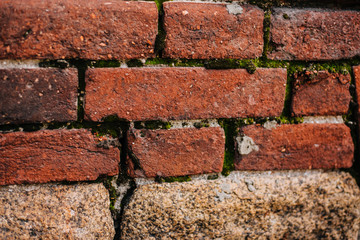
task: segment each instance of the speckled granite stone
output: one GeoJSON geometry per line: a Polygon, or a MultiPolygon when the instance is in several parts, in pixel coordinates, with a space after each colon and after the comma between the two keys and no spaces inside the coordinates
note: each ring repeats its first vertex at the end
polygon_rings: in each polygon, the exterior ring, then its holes
{"type": "Polygon", "coordinates": [[[227,177],[214,180],[200,180],[182,183],[170,183],[141,185],[137,188],[123,216],[122,231],[122,239],[257,239],[356,239],[360,222],[360,191],[354,180],[348,173],[313,171],[260,172],[234,172],[227,177]]]}
{"type": "Polygon", "coordinates": [[[84,184],[66,185],[44,184],[42,185],[13,185],[0,188],[0,239],[102,239],[113,239],[115,233],[109,207],[109,199],[108,192],[102,184],[84,184]]]}

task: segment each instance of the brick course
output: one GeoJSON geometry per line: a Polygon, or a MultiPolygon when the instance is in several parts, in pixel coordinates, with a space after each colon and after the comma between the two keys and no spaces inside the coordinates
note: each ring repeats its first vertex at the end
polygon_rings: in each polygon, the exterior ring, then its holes
{"type": "Polygon", "coordinates": [[[154,57],[155,38],[157,34],[157,9],[154,2],[131,2],[107,0],[58,0],[50,2],[37,0],[27,1],[15,0],[0,2],[0,59],[52,59],[79,58],[99,60],[145,58],[154,57]]]}
{"type": "Polygon", "coordinates": [[[132,154],[128,160],[129,167],[128,171],[131,177],[154,177],[158,176],[163,177],[188,175],[208,173],[216,173],[222,171],[224,155],[225,139],[224,131],[218,127],[211,127],[198,129],[192,128],[161,130],[132,129],[128,135],[129,149],[132,154]]]}
{"type": "Polygon", "coordinates": [[[349,128],[343,124],[300,124],[294,125],[286,124],[267,129],[262,126],[251,125],[241,128],[241,133],[236,139],[235,169],[240,170],[274,170],[297,169],[319,169],[348,168],[352,166],[354,154],[354,146],[349,128]]]}
{"type": "Polygon", "coordinates": [[[334,60],[354,57],[360,55],[360,12],[354,11],[343,11],[303,9],[275,8],[271,16],[270,42],[274,49],[268,55],[269,59],[286,60],[334,60]]]}
{"type": "Polygon", "coordinates": [[[220,70],[207,70],[203,68],[133,68],[127,69],[103,69],[89,69],[86,74],[85,116],[87,120],[98,121],[109,115],[117,115],[120,119],[137,120],[191,119],[250,117],[273,116],[279,116],[282,112],[285,95],[286,70],[277,68],[271,69],[257,69],[254,74],[250,74],[244,69],[220,70]]]}
{"type": "Polygon", "coordinates": [[[175,2],[165,2],[163,6],[165,14],[164,19],[164,25],[166,33],[164,56],[172,58],[206,59],[219,58],[234,58],[238,59],[247,58],[253,58],[261,56],[263,47],[263,24],[264,14],[262,10],[254,6],[248,5],[203,3],[175,2]]]}
{"type": "Polygon", "coordinates": [[[292,110],[292,114],[296,116],[309,115],[343,115],[347,114],[351,97],[349,89],[351,78],[350,74],[345,75],[337,73],[330,73],[325,71],[312,72],[308,71],[300,74],[295,74],[295,81],[293,87],[293,94],[291,106],[292,110]]]}
{"type": "Polygon", "coordinates": [[[77,119],[77,99],[78,77],[76,69],[52,69],[0,69],[0,124],[42,122],[55,121],[60,122],[69,121],[73,121],[77,119]]]}
{"type": "Polygon", "coordinates": [[[27,183],[43,183],[57,181],[84,181],[95,180],[100,176],[112,176],[119,173],[120,150],[109,145],[109,149],[105,149],[99,146],[94,137],[88,130],[83,129],[81,130],[45,130],[33,132],[24,132],[0,133],[0,185],[18,184],[27,183]]]}

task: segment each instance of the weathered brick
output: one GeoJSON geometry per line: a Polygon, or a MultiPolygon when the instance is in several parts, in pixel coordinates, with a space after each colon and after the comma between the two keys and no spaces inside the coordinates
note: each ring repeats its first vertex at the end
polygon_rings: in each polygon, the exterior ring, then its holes
{"type": "Polygon", "coordinates": [[[22,132],[0,133],[0,185],[18,184],[25,183],[41,183],[57,181],[80,181],[95,180],[100,176],[106,175],[110,176],[118,174],[119,170],[120,154],[118,149],[111,146],[107,146],[108,149],[103,148],[101,143],[87,130],[45,130],[33,132],[22,132]]]}
{"type": "Polygon", "coordinates": [[[234,58],[238,59],[245,58],[253,58],[261,56],[263,47],[263,24],[264,14],[262,10],[254,6],[248,5],[227,4],[221,3],[217,4],[209,3],[169,2],[165,2],[163,6],[165,14],[164,21],[164,25],[166,33],[165,46],[164,53],[166,57],[177,58],[203,59],[214,58],[234,58]]]}
{"type": "Polygon", "coordinates": [[[108,0],[58,0],[49,2],[38,0],[29,1],[13,0],[13,1],[0,1],[0,59],[23,59],[27,58],[40,59],[78,58],[91,59],[125,59],[153,57],[157,27],[158,16],[155,2],[131,2],[108,0]]]}
{"type": "Polygon", "coordinates": [[[77,99],[78,77],[76,69],[62,69],[48,68],[46,69],[0,69],[0,124],[16,123],[37,122],[56,121],[60,122],[77,120],[77,99]]]}
{"type": "Polygon", "coordinates": [[[338,11],[306,9],[302,10],[298,9],[275,8],[271,17],[271,21],[270,40],[273,48],[268,57],[272,59],[295,60],[327,60],[349,58],[360,55],[360,12],[354,11],[338,11]]]}
{"type": "Polygon", "coordinates": [[[257,69],[254,74],[250,74],[244,69],[220,70],[207,70],[203,68],[117,68],[88,69],[86,75],[85,117],[89,120],[98,121],[109,115],[116,115],[120,118],[129,120],[182,119],[225,118],[244,117],[279,116],[282,111],[285,93],[286,69],[257,69]]]}
{"type": "MultiPolygon", "coordinates": [[[[353,67],[353,71],[355,79],[356,95],[356,100],[358,104],[357,111],[357,115],[358,125],[360,122],[360,89],[360,65],[353,67]]],[[[358,137],[358,142],[360,145],[360,137],[358,137]]],[[[359,129],[357,130],[359,131],[359,129]]],[[[357,133],[359,134],[359,132],[357,133]]],[[[360,168],[360,165],[359,166],[360,168]]]]}
{"type": "Polygon", "coordinates": [[[352,166],[354,151],[354,147],[349,128],[343,124],[284,124],[286,125],[274,126],[266,128],[254,125],[246,126],[241,129],[241,134],[236,139],[236,147],[235,168],[238,170],[268,170],[291,169],[320,169],[343,168],[348,168],[352,166]]]}
{"type": "Polygon", "coordinates": [[[158,176],[163,177],[188,175],[221,172],[222,170],[224,156],[225,138],[223,130],[219,127],[200,128],[190,128],[163,130],[132,129],[128,135],[129,149],[130,155],[128,159],[128,163],[129,167],[128,171],[131,176],[136,177],[154,177],[158,176]]]}
{"type": "Polygon", "coordinates": [[[347,114],[351,97],[349,89],[351,78],[350,74],[345,75],[337,73],[330,73],[326,71],[312,72],[308,71],[308,72],[294,74],[295,80],[293,88],[292,101],[291,106],[293,115],[299,116],[304,115],[340,115],[347,114]]]}

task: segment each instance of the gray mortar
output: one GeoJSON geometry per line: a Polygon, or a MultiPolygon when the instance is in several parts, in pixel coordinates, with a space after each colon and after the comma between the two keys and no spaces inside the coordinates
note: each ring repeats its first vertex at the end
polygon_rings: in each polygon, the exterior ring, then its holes
{"type": "Polygon", "coordinates": [[[245,136],[237,137],[236,138],[238,148],[238,152],[242,155],[246,155],[251,153],[253,151],[259,151],[259,146],[255,144],[255,142],[251,137],[245,136]]]}
{"type": "Polygon", "coordinates": [[[339,124],[343,124],[344,122],[342,116],[305,116],[307,117],[303,117],[303,123],[314,123],[321,124],[328,123],[339,124]]]}
{"type": "Polygon", "coordinates": [[[232,4],[227,4],[226,7],[229,13],[235,15],[239,15],[243,13],[243,8],[239,5],[235,3],[230,3],[232,4]]]}
{"type": "Polygon", "coordinates": [[[20,68],[38,68],[39,66],[40,60],[0,60],[0,69],[20,68]]]}

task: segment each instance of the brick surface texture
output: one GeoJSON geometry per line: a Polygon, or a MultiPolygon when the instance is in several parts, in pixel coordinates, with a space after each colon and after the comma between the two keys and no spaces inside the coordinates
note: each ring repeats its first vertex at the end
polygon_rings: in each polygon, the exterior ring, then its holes
{"type": "Polygon", "coordinates": [[[271,22],[270,39],[273,50],[268,57],[272,59],[285,60],[331,60],[355,57],[360,55],[360,12],[354,11],[337,11],[325,10],[276,8],[271,15],[271,22]]]}
{"type": "Polygon", "coordinates": [[[154,2],[130,2],[109,0],[66,0],[46,1],[36,0],[30,1],[14,0],[14,1],[0,1],[0,59],[23,59],[27,58],[40,59],[82,58],[89,59],[128,59],[154,57],[154,48],[157,31],[157,9],[154,2]]]}
{"type": "Polygon", "coordinates": [[[95,180],[100,176],[111,176],[119,174],[120,150],[109,145],[109,149],[100,148],[89,130],[81,130],[47,130],[32,132],[24,132],[0,133],[0,185],[18,184],[27,183],[42,183],[56,181],[82,181],[95,180]]]}
{"type": "Polygon", "coordinates": [[[249,5],[226,4],[173,2],[164,2],[164,9],[165,14],[164,21],[164,25],[166,33],[165,46],[164,53],[165,57],[178,58],[203,59],[220,58],[234,58],[238,59],[245,58],[253,58],[261,56],[263,48],[263,26],[264,12],[259,8],[249,5]]]}
{"type": "Polygon", "coordinates": [[[351,97],[349,89],[351,78],[350,74],[345,75],[337,73],[330,73],[326,71],[320,71],[318,72],[307,72],[299,74],[295,74],[295,81],[293,87],[293,97],[291,106],[293,115],[299,116],[304,115],[343,115],[347,114],[351,97]]]}
{"type": "MultiPolygon", "coordinates": [[[[357,120],[359,124],[360,122],[360,89],[360,65],[356,66],[354,66],[353,69],[355,79],[356,95],[356,100],[358,104],[357,107],[357,120]]],[[[360,148],[360,138],[358,135],[358,145],[360,148]]]]}
{"type": "Polygon", "coordinates": [[[286,69],[257,69],[254,74],[250,74],[244,69],[220,70],[207,70],[203,68],[133,68],[125,69],[102,69],[89,69],[86,74],[86,84],[85,115],[88,120],[97,121],[109,115],[117,115],[120,119],[137,120],[190,119],[274,116],[279,116],[282,112],[285,95],[286,69]]]}
{"type": "Polygon", "coordinates": [[[211,127],[199,129],[193,128],[162,130],[148,130],[144,129],[140,130],[132,129],[128,136],[130,155],[132,156],[128,159],[129,167],[129,174],[134,177],[154,177],[158,176],[163,177],[188,175],[208,173],[214,173],[221,172],[223,164],[225,143],[225,137],[223,129],[216,127],[211,127]]]}
{"type": "Polygon", "coordinates": [[[241,131],[242,136],[239,135],[236,139],[236,147],[235,168],[238,170],[274,170],[297,169],[319,169],[348,168],[352,166],[354,151],[354,147],[349,128],[343,124],[300,124],[294,125],[286,124],[269,129],[259,126],[254,125],[243,127],[241,131]]]}
{"type": "Polygon", "coordinates": [[[69,121],[77,120],[77,99],[78,75],[76,69],[0,69],[0,124],[13,123],[24,123],[39,122],[56,121],[60,122],[69,121]]]}

